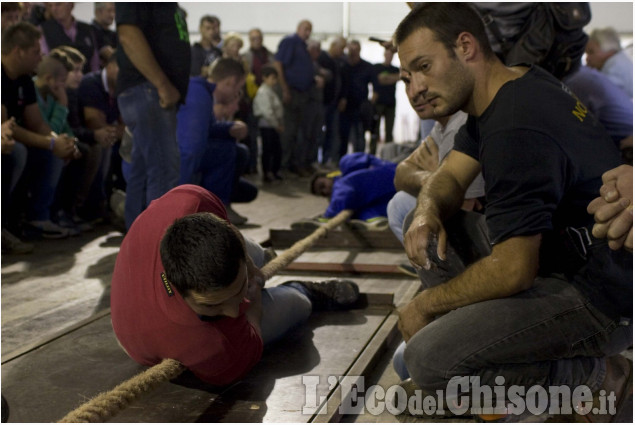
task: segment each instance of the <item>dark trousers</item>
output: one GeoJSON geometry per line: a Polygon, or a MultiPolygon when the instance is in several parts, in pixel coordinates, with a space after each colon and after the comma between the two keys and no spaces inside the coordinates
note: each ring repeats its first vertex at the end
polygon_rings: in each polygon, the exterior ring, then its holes
{"type": "Polygon", "coordinates": [[[261,127],[260,130],[262,138],[262,165],[263,175],[269,172],[276,173],[280,170],[282,150],[279,133],[273,128],[261,127]]]}

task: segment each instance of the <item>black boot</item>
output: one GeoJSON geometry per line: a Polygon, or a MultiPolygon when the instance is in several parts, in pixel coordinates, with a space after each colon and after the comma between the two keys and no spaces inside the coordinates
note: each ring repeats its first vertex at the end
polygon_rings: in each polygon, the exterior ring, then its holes
{"type": "Polygon", "coordinates": [[[359,296],[359,288],[354,282],[346,280],[330,280],[321,282],[299,281],[289,281],[282,284],[282,285],[295,287],[302,292],[305,292],[313,304],[313,311],[326,310],[342,310],[349,309],[357,300],[359,296]]]}

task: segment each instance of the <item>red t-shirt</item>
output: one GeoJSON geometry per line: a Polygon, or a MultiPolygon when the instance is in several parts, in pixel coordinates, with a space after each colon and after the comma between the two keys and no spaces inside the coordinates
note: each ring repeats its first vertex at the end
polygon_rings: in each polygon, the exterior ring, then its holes
{"type": "MultiPolygon", "coordinates": [[[[211,322],[202,321],[189,307],[173,285],[165,284],[161,276],[164,270],[159,253],[160,242],[167,228],[178,218],[198,212],[210,212],[222,218],[227,219],[223,204],[217,197],[201,187],[192,185],[182,185],[172,190],[152,203],[135,221],[124,239],[116,261],[111,288],[111,312],[113,328],[120,343],[134,360],[144,365],[154,365],[166,358],[177,359],[201,379],[215,385],[225,385],[241,377],[259,361],[263,347],[262,339],[243,314],[235,319],[227,317],[211,322]]],[[[249,306],[243,303],[242,312],[249,306]]]]}

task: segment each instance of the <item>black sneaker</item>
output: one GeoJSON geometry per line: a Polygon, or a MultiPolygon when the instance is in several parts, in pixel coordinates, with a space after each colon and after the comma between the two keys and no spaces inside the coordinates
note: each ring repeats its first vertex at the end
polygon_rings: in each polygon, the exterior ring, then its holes
{"type": "Polygon", "coordinates": [[[329,280],[320,282],[300,281],[289,281],[281,284],[287,286],[301,286],[308,292],[308,296],[312,303],[314,311],[323,310],[342,310],[349,309],[357,300],[359,296],[359,289],[357,284],[351,281],[345,280],[329,280]]]}

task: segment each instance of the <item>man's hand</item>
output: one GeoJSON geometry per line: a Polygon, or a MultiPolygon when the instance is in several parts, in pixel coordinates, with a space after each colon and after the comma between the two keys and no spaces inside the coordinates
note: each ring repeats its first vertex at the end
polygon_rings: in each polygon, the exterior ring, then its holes
{"type": "Polygon", "coordinates": [[[234,121],[234,123],[233,124],[229,130],[229,134],[234,138],[238,140],[241,140],[247,137],[248,133],[248,128],[246,124],[244,122],[240,121],[234,121]]]}
{"type": "Polygon", "coordinates": [[[66,90],[67,89],[63,86],[59,86],[51,88],[51,93],[58,103],[65,107],[68,107],[68,98],[66,90]]]}
{"type": "Polygon", "coordinates": [[[1,154],[9,154],[12,152],[15,145],[15,141],[13,138],[13,129],[15,125],[15,118],[11,117],[10,119],[2,123],[1,132],[1,154]]]}
{"type": "Polygon", "coordinates": [[[425,290],[406,305],[398,310],[399,319],[398,326],[403,338],[407,343],[411,338],[414,335],[420,330],[434,320],[434,318],[424,313],[422,309],[422,300],[426,292],[425,290]]]}
{"type": "Polygon", "coordinates": [[[423,170],[431,172],[435,171],[438,167],[439,163],[438,152],[438,147],[432,137],[428,136],[414,152],[413,152],[408,159],[415,165],[423,170]]]}
{"type": "Polygon", "coordinates": [[[53,154],[59,158],[66,159],[73,158],[76,154],[77,149],[75,145],[75,139],[70,137],[65,134],[54,137],[53,150],[53,154]]]}
{"type": "Polygon", "coordinates": [[[344,98],[342,98],[338,103],[338,104],[337,108],[339,112],[344,112],[346,109],[347,104],[347,100],[344,98]]]}
{"type": "Polygon", "coordinates": [[[181,97],[180,92],[174,87],[175,86],[168,81],[157,88],[158,93],[160,102],[160,106],[165,109],[169,109],[173,107],[177,104],[181,97]]]}
{"type": "Polygon", "coordinates": [[[618,250],[623,247],[632,253],[633,245],[632,239],[633,235],[632,227],[633,221],[632,187],[633,171],[632,166],[622,165],[603,174],[602,179],[604,183],[600,190],[600,196],[592,201],[587,207],[587,211],[594,215],[595,223],[592,233],[597,238],[607,238],[609,247],[614,250],[618,250]]]}
{"type": "Polygon", "coordinates": [[[118,140],[118,136],[117,127],[109,125],[101,128],[94,131],[94,137],[97,142],[103,147],[109,147],[113,145],[118,140]]]}
{"type": "Polygon", "coordinates": [[[441,260],[445,260],[447,235],[442,222],[438,215],[424,208],[416,208],[414,215],[413,220],[404,237],[404,244],[407,256],[415,268],[423,268],[427,270],[431,269],[431,263],[428,257],[427,252],[428,245],[434,238],[438,238],[437,254],[441,260]]]}
{"type": "Polygon", "coordinates": [[[290,104],[292,100],[291,94],[289,88],[285,86],[282,87],[283,103],[289,105],[290,104]]]}

